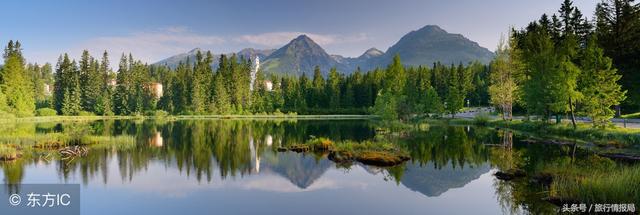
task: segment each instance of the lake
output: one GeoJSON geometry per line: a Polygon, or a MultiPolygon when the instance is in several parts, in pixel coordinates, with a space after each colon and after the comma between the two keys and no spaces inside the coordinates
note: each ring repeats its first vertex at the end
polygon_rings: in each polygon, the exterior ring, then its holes
{"type": "Polygon", "coordinates": [[[88,136],[114,142],[91,145],[86,156],[63,160],[50,157],[46,152],[39,152],[15,161],[0,162],[0,176],[5,184],[74,184],[81,185],[81,210],[82,214],[294,214],[508,214],[553,212],[557,207],[543,200],[543,186],[525,182],[507,182],[499,180],[493,175],[498,169],[521,163],[526,170],[559,159],[579,159],[585,152],[566,146],[535,144],[525,141],[528,137],[508,131],[464,126],[423,125],[386,135],[378,133],[375,122],[364,120],[184,120],[161,122],[150,120],[111,120],[76,123],[26,123],[3,127],[4,131],[0,141],[22,141],[23,145],[33,140],[17,140],[16,136],[31,136],[36,140],[44,134],[64,133],[81,138],[88,136]],[[407,147],[412,159],[400,166],[382,168],[355,163],[348,165],[337,165],[328,159],[326,154],[278,152],[277,148],[284,145],[303,142],[312,136],[329,138],[335,141],[384,139],[407,147]]]}

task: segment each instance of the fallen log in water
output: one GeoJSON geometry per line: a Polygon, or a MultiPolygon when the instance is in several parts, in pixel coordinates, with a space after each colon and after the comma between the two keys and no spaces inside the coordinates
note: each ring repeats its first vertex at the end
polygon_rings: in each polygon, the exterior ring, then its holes
{"type": "Polygon", "coordinates": [[[499,171],[494,174],[495,177],[501,180],[508,181],[513,180],[519,178],[525,177],[527,173],[522,170],[518,169],[509,169],[511,170],[503,171],[499,171]]]}
{"type": "Polygon", "coordinates": [[[71,147],[66,147],[62,149],[59,150],[60,155],[63,157],[69,157],[86,156],[88,152],[88,150],[86,147],[80,146],[69,146],[71,147]]]}
{"type": "Polygon", "coordinates": [[[536,143],[540,144],[555,145],[574,145],[577,143],[567,141],[553,140],[547,140],[529,139],[524,139],[526,140],[522,140],[522,142],[530,144],[534,144],[536,143]]]}
{"type": "Polygon", "coordinates": [[[639,162],[640,160],[640,155],[627,154],[621,153],[602,153],[597,155],[608,158],[621,161],[628,162],[639,162]]]}

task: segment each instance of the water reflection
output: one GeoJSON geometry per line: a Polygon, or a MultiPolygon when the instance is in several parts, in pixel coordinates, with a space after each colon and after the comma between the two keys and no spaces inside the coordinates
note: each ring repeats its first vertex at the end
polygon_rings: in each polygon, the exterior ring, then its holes
{"type": "Polygon", "coordinates": [[[162,147],[163,145],[163,139],[161,133],[162,132],[156,132],[153,136],[149,138],[149,145],[155,147],[162,147]]]}
{"type": "MultiPolygon", "coordinates": [[[[48,133],[63,133],[79,138],[89,135],[104,142],[90,146],[90,152],[86,157],[70,160],[50,159],[45,151],[39,151],[13,162],[0,162],[4,184],[17,184],[47,179],[52,183],[81,183],[87,188],[100,183],[109,190],[116,187],[126,187],[132,189],[164,190],[178,196],[189,196],[201,190],[237,187],[244,189],[277,192],[304,191],[343,188],[357,193],[370,188],[378,180],[394,185],[393,192],[400,192],[407,188],[412,192],[399,194],[416,202],[425,201],[425,197],[434,198],[456,194],[451,190],[464,189],[473,182],[489,182],[486,188],[492,190],[481,198],[495,199],[494,207],[505,213],[521,213],[523,209],[546,212],[553,207],[539,201],[539,197],[528,195],[542,190],[527,184],[515,184],[494,180],[490,175],[492,170],[519,167],[530,170],[537,168],[541,163],[552,162],[558,158],[566,157],[570,150],[555,146],[529,145],[511,131],[503,130],[498,131],[476,127],[436,126],[408,131],[406,135],[376,136],[375,125],[367,121],[290,121],[192,120],[169,122],[117,120],[86,123],[42,124],[21,124],[0,128],[0,141],[5,140],[2,135],[19,133],[35,137],[48,133]],[[305,142],[310,135],[326,137],[336,140],[363,140],[382,138],[401,144],[409,150],[412,160],[404,165],[391,168],[380,168],[356,163],[350,166],[337,166],[326,158],[326,154],[302,154],[290,152],[276,152],[279,146],[305,142]],[[409,196],[413,191],[418,192],[420,196],[409,196]],[[44,173],[50,173],[58,176],[52,178],[44,173]]],[[[390,192],[386,186],[379,185],[377,192],[390,192]]],[[[332,198],[341,193],[335,190],[325,198],[332,198]]]]}

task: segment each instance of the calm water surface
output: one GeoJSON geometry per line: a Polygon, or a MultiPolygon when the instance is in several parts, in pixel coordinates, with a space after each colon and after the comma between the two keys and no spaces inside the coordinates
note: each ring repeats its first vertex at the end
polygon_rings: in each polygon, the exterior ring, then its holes
{"type": "Polygon", "coordinates": [[[42,133],[73,131],[79,136],[88,135],[119,139],[120,143],[93,145],[86,157],[69,160],[48,159],[44,156],[33,156],[19,161],[2,163],[0,177],[8,184],[58,183],[81,184],[81,214],[196,214],[201,213],[226,214],[498,214],[550,212],[556,209],[550,204],[539,200],[541,187],[529,184],[522,184],[498,181],[492,174],[500,168],[507,168],[517,162],[525,162],[525,168],[534,168],[538,164],[574,155],[570,148],[522,143],[523,138],[510,132],[468,127],[427,125],[388,136],[376,134],[376,128],[370,121],[279,121],[199,120],[164,122],[122,120],[59,124],[49,123],[17,125],[15,131],[42,133]],[[338,166],[321,154],[302,154],[290,152],[277,152],[277,146],[305,142],[311,135],[325,137],[335,140],[363,140],[384,139],[401,144],[410,151],[412,160],[400,167],[382,168],[355,163],[350,166],[338,166]]]}

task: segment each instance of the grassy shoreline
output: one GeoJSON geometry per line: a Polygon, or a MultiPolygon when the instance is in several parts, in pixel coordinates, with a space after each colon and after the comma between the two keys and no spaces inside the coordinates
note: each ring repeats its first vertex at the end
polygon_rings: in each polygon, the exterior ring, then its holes
{"type": "Polygon", "coordinates": [[[315,119],[332,120],[371,119],[378,118],[373,115],[307,115],[285,114],[270,114],[268,115],[187,115],[165,116],[41,116],[17,118],[8,118],[0,119],[0,123],[23,122],[64,122],[85,121],[108,120],[125,120],[129,119],[144,120],[162,119],[163,120],[177,120],[200,119],[250,119],[248,120],[257,119],[292,119],[311,120],[315,119]]]}
{"type": "MultiPolygon", "coordinates": [[[[567,123],[555,124],[547,124],[535,121],[525,121],[517,120],[511,121],[493,120],[479,121],[475,119],[459,118],[454,119],[424,119],[417,122],[412,122],[419,124],[424,122],[438,124],[446,123],[452,125],[469,125],[490,127],[504,129],[509,129],[554,138],[553,136],[568,138],[573,138],[601,145],[606,145],[618,147],[640,146],[640,129],[624,128],[612,128],[600,129],[591,127],[590,124],[579,123],[577,129],[573,129],[571,125],[567,123]]],[[[287,120],[361,120],[378,119],[379,117],[375,115],[308,115],[286,114],[256,114],[254,115],[197,115],[141,116],[43,116],[19,118],[8,118],[0,119],[0,123],[59,122],[74,122],[108,120],[168,120],[172,121],[179,120],[287,120]]]]}
{"type": "MultiPolygon", "coordinates": [[[[511,121],[493,120],[479,121],[475,119],[459,118],[454,119],[424,119],[418,122],[412,122],[418,124],[424,122],[438,124],[446,123],[452,125],[468,125],[481,126],[512,130],[550,137],[554,136],[566,138],[573,138],[601,145],[606,145],[618,147],[640,146],[640,129],[624,128],[612,128],[600,129],[591,127],[590,124],[579,123],[577,129],[573,129],[571,125],[567,123],[555,124],[547,124],[535,121],[525,121],[517,120],[511,121]]],[[[379,117],[375,115],[308,115],[286,114],[257,114],[255,115],[203,115],[149,116],[44,116],[17,118],[8,118],[0,119],[0,123],[59,122],[74,122],[108,120],[168,120],[172,121],[179,120],[196,120],[200,119],[205,120],[361,120],[378,119],[379,117]]]]}
{"type": "Polygon", "coordinates": [[[537,121],[525,121],[519,120],[509,121],[497,120],[479,121],[472,119],[466,119],[458,118],[446,121],[450,124],[457,125],[472,125],[490,127],[504,129],[508,129],[540,135],[544,137],[555,136],[566,138],[573,138],[603,146],[626,147],[636,147],[640,146],[640,129],[626,128],[604,128],[606,129],[593,128],[590,124],[582,123],[578,123],[575,130],[570,123],[550,124],[537,121]]]}

